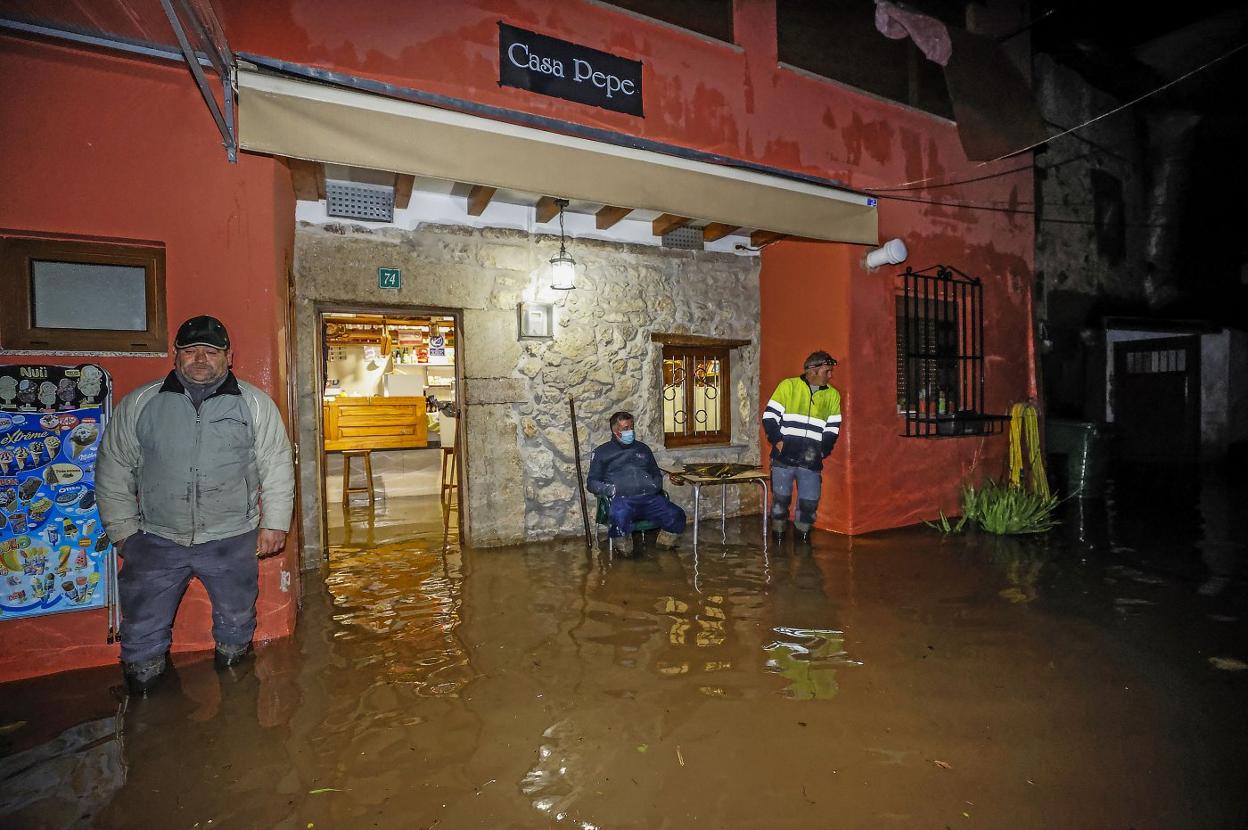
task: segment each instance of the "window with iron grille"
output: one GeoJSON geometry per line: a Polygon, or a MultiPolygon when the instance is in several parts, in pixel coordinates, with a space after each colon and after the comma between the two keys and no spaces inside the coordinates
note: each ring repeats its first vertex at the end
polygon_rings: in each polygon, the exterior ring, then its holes
{"type": "Polygon", "coordinates": [[[731,384],[731,353],[733,349],[750,345],[751,340],[719,338],[687,334],[651,333],[652,341],[661,345],[661,356],[659,392],[665,448],[728,444],[732,441],[730,400],[731,384]]]}
{"type": "Polygon", "coordinates": [[[982,283],[952,267],[942,265],[916,272],[908,268],[902,277],[903,291],[896,299],[897,407],[905,417],[905,436],[979,435],[1002,430],[1005,417],[984,413],[984,364],[982,283]]]}
{"type": "Polygon", "coordinates": [[[729,347],[665,345],[662,351],[662,409],[665,447],[727,443],[731,442],[731,423],[727,389],[730,376],[730,351],[729,347]]]}

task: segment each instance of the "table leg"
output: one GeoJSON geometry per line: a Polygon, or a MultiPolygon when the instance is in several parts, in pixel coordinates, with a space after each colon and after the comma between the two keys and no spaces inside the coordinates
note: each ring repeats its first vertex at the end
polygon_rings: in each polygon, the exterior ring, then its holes
{"type": "Polygon", "coordinates": [[[692,483],[694,498],[693,544],[696,552],[698,542],[698,536],[700,512],[700,483],[692,483]]]}
{"type": "Polygon", "coordinates": [[[726,545],[726,484],[721,484],[721,543],[726,545]]]}
{"type": "Polygon", "coordinates": [[[766,479],[755,479],[756,483],[759,484],[762,490],[763,511],[762,518],[763,540],[763,549],[765,553],[768,549],[769,540],[768,527],[770,509],[769,494],[769,487],[766,479]]]}

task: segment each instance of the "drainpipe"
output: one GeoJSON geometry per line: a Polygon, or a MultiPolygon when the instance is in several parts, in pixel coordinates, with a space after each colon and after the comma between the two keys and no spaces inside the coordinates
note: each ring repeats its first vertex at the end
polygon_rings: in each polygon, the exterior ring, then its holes
{"type": "Polygon", "coordinates": [[[1181,218],[1188,194],[1191,176],[1190,163],[1196,127],[1201,119],[1200,114],[1179,110],[1148,113],[1145,119],[1148,136],[1147,152],[1153,179],[1147,195],[1148,203],[1145,248],[1145,270],[1144,292],[1150,309],[1157,310],[1174,302],[1182,294],[1175,271],[1181,218]]]}

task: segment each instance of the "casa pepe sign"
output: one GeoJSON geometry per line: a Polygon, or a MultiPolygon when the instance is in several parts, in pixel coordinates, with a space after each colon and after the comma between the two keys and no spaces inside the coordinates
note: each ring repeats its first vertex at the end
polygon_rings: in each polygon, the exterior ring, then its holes
{"type": "Polygon", "coordinates": [[[499,84],[642,117],[642,63],[576,44],[535,33],[499,22],[499,84]]]}

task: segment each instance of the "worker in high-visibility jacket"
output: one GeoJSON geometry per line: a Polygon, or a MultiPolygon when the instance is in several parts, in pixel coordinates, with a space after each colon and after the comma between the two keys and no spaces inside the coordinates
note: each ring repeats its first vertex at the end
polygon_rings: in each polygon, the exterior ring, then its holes
{"type": "Polygon", "coordinates": [[[823,350],[812,353],[805,361],[802,375],[781,381],[765,407],[763,425],[771,448],[770,459],[772,494],[771,517],[774,532],[779,539],[785,535],[795,483],[798,499],[794,524],[800,541],[808,544],[820,497],[823,461],[831,452],[839,436],[842,424],[840,392],[828,384],[837,361],[823,350]]]}

